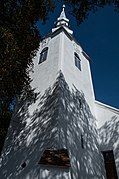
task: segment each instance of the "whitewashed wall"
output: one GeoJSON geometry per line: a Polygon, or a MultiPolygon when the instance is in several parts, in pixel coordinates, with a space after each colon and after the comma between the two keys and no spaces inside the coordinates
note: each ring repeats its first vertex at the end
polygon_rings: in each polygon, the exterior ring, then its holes
{"type": "Polygon", "coordinates": [[[98,135],[96,128],[94,105],[94,96],[90,71],[88,60],[83,57],[81,53],[81,47],[79,46],[62,31],[59,33],[55,34],[47,39],[41,45],[36,57],[34,59],[34,68],[30,75],[32,79],[31,85],[34,90],[34,93],[38,93],[35,100],[28,99],[23,96],[19,99],[15,112],[12,119],[2,154],[0,172],[1,179],[80,179],[105,179],[105,174],[102,156],[99,147],[97,139],[98,135]],[[68,149],[71,163],[71,168],[67,169],[63,169],[56,167],[52,167],[40,166],[38,163],[43,151],[48,148],[54,148],[58,149],[64,147],[68,149]],[[49,47],[47,60],[40,64],[38,64],[39,58],[39,54],[45,46],[49,47]],[[82,70],[81,72],[75,67],[74,60],[74,52],[77,48],[81,61],[82,70]],[[83,137],[84,148],[82,148],[81,139],[81,133],[83,137]],[[25,160],[26,166],[23,170],[21,165],[25,160]]]}
{"type": "Polygon", "coordinates": [[[80,45],[78,45],[75,41],[70,39],[66,36],[64,32],[62,32],[62,40],[63,44],[62,46],[64,50],[62,50],[62,57],[64,58],[61,58],[61,69],[69,86],[73,87],[72,86],[74,85],[78,90],[82,91],[85,95],[85,97],[93,113],[94,113],[94,94],[91,75],[90,69],[89,60],[88,60],[83,56],[82,51],[83,51],[80,45]],[[75,66],[74,53],[75,51],[79,56],[81,60],[81,71],[75,66]]]}
{"type": "Polygon", "coordinates": [[[97,123],[100,139],[100,149],[103,151],[109,150],[113,150],[114,154],[115,161],[117,170],[118,178],[119,176],[119,110],[117,109],[102,103],[96,101],[96,113],[97,123]]]}
{"type": "Polygon", "coordinates": [[[47,37],[49,38],[43,40],[43,41],[40,45],[40,47],[36,57],[34,58],[33,63],[34,61],[34,66],[33,73],[31,73],[31,77],[33,80],[31,84],[32,88],[35,88],[35,91],[39,92],[44,93],[45,90],[49,87],[53,85],[56,80],[56,79],[58,75],[59,69],[59,65],[60,47],[60,34],[51,39],[51,37],[47,37]],[[46,47],[48,47],[48,51],[47,60],[40,64],[38,64],[39,62],[40,55],[41,51],[46,47]]]}

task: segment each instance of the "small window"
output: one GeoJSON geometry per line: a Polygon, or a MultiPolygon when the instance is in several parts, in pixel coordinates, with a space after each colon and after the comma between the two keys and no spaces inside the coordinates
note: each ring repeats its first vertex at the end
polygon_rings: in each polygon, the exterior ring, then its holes
{"type": "Polygon", "coordinates": [[[48,47],[47,47],[45,48],[44,48],[40,54],[39,64],[43,62],[47,59],[48,47]]]}
{"type": "Polygon", "coordinates": [[[70,167],[70,162],[69,155],[67,149],[60,149],[56,150],[50,149],[46,149],[48,150],[45,150],[39,162],[37,163],[44,165],[54,166],[65,167],[70,167]]]}
{"type": "Polygon", "coordinates": [[[75,59],[75,65],[81,72],[81,61],[77,53],[75,51],[74,55],[75,59]]]}
{"type": "Polygon", "coordinates": [[[84,139],[82,133],[81,136],[81,146],[84,150],[84,139]]]}

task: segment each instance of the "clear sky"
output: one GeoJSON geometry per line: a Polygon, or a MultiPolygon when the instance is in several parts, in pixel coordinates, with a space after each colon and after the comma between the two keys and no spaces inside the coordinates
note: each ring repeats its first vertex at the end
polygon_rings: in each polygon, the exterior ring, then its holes
{"type": "MultiPolygon", "coordinates": [[[[83,22],[80,26],[78,26],[75,18],[71,16],[71,15],[67,6],[66,6],[65,10],[67,18],[70,20],[70,27],[73,31],[74,32],[74,36],[78,42],[79,42],[86,53],[90,56],[91,60],[91,68],[96,99],[102,102],[117,108],[119,108],[119,13],[115,12],[113,8],[108,6],[104,8],[100,8],[95,14],[91,13],[89,15],[88,19],[83,22]]],[[[44,36],[48,33],[52,31],[50,30],[54,27],[54,23],[59,16],[62,9],[62,5],[60,5],[55,9],[54,13],[51,13],[48,17],[48,19],[45,24],[43,24],[39,22],[38,25],[40,32],[41,35],[44,36]]]]}

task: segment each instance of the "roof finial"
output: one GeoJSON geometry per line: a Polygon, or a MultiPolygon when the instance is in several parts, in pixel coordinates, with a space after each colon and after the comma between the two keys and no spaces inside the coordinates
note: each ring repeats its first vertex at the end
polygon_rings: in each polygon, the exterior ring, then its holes
{"type": "Polygon", "coordinates": [[[63,9],[64,12],[65,7],[64,3],[62,7],[63,9]]]}

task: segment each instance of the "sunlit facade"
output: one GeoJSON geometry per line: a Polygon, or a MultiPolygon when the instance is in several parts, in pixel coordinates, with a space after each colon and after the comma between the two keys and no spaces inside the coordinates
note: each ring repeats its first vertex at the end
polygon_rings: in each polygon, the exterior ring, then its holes
{"type": "Polygon", "coordinates": [[[32,98],[20,96],[10,125],[0,161],[0,178],[3,179],[107,179],[117,179],[119,175],[119,110],[110,106],[101,103],[96,100],[95,97],[90,68],[90,58],[84,51],[78,42],[73,38],[73,32],[69,27],[69,21],[65,14],[65,8],[63,5],[63,9],[51,33],[46,36],[41,42],[36,56],[33,60],[34,66],[30,72],[31,82],[31,86],[33,90],[33,94],[32,98]]]}

